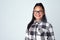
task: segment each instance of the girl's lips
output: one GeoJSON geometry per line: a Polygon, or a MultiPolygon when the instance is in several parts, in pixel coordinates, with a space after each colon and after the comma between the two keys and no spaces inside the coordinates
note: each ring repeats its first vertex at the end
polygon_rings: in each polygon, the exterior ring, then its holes
{"type": "Polygon", "coordinates": [[[42,16],[40,15],[36,16],[38,17],[42,16]]]}

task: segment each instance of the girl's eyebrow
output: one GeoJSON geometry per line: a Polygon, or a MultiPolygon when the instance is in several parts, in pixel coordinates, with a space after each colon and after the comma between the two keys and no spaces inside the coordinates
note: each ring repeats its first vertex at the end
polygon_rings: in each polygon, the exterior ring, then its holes
{"type": "MultiPolygon", "coordinates": [[[[39,11],[44,11],[42,10],[38,10],[39,11]]],[[[38,11],[36,10],[34,10],[34,11],[38,11]]]]}
{"type": "MultiPolygon", "coordinates": [[[[39,11],[44,11],[42,10],[38,10],[39,11]]],[[[37,10],[33,10],[33,11],[37,11],[37,10]]]]}

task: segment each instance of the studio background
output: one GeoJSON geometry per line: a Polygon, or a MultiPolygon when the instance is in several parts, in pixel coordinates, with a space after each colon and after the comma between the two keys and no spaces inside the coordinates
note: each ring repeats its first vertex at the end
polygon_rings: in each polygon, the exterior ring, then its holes
{"type": "Polygon", "coordinates": [[[27,24],[31,21],[33,8],[35,4],[39,2],[43,3],[43,4],[45,8],[46,15],[48,22],[49,22],[53,25],[54,35],[55,33],[55,38],[56,40],[60,40],[60,30],[59,32],[60,28],[60,0],[0,0],[0,40],[24,40],[25,36],[25,32],[27,27],[27,24]]]}

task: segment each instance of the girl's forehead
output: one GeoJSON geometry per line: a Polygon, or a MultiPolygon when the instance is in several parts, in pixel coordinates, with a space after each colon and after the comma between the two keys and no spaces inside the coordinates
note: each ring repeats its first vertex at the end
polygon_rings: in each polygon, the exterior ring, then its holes
{"type": "Polygon", "coordinates": [[[34,8],[43,8],[41,6],[37,6],[34,8]]]}
{"type": "Polygon", "coordinates": [[[33,9],[36,10],[43,10],[42,7],[38,6],[37,6],[33,9]]]}

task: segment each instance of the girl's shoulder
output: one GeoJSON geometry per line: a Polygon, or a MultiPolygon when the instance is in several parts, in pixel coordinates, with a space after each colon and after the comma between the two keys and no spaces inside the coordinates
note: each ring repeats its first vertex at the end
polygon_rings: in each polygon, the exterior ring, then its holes
{"type": "Polygon", "coordinates": [[[52,24],[49,22],[42,22],[42,24],[48,27],[52,27],[52,24]]]}

